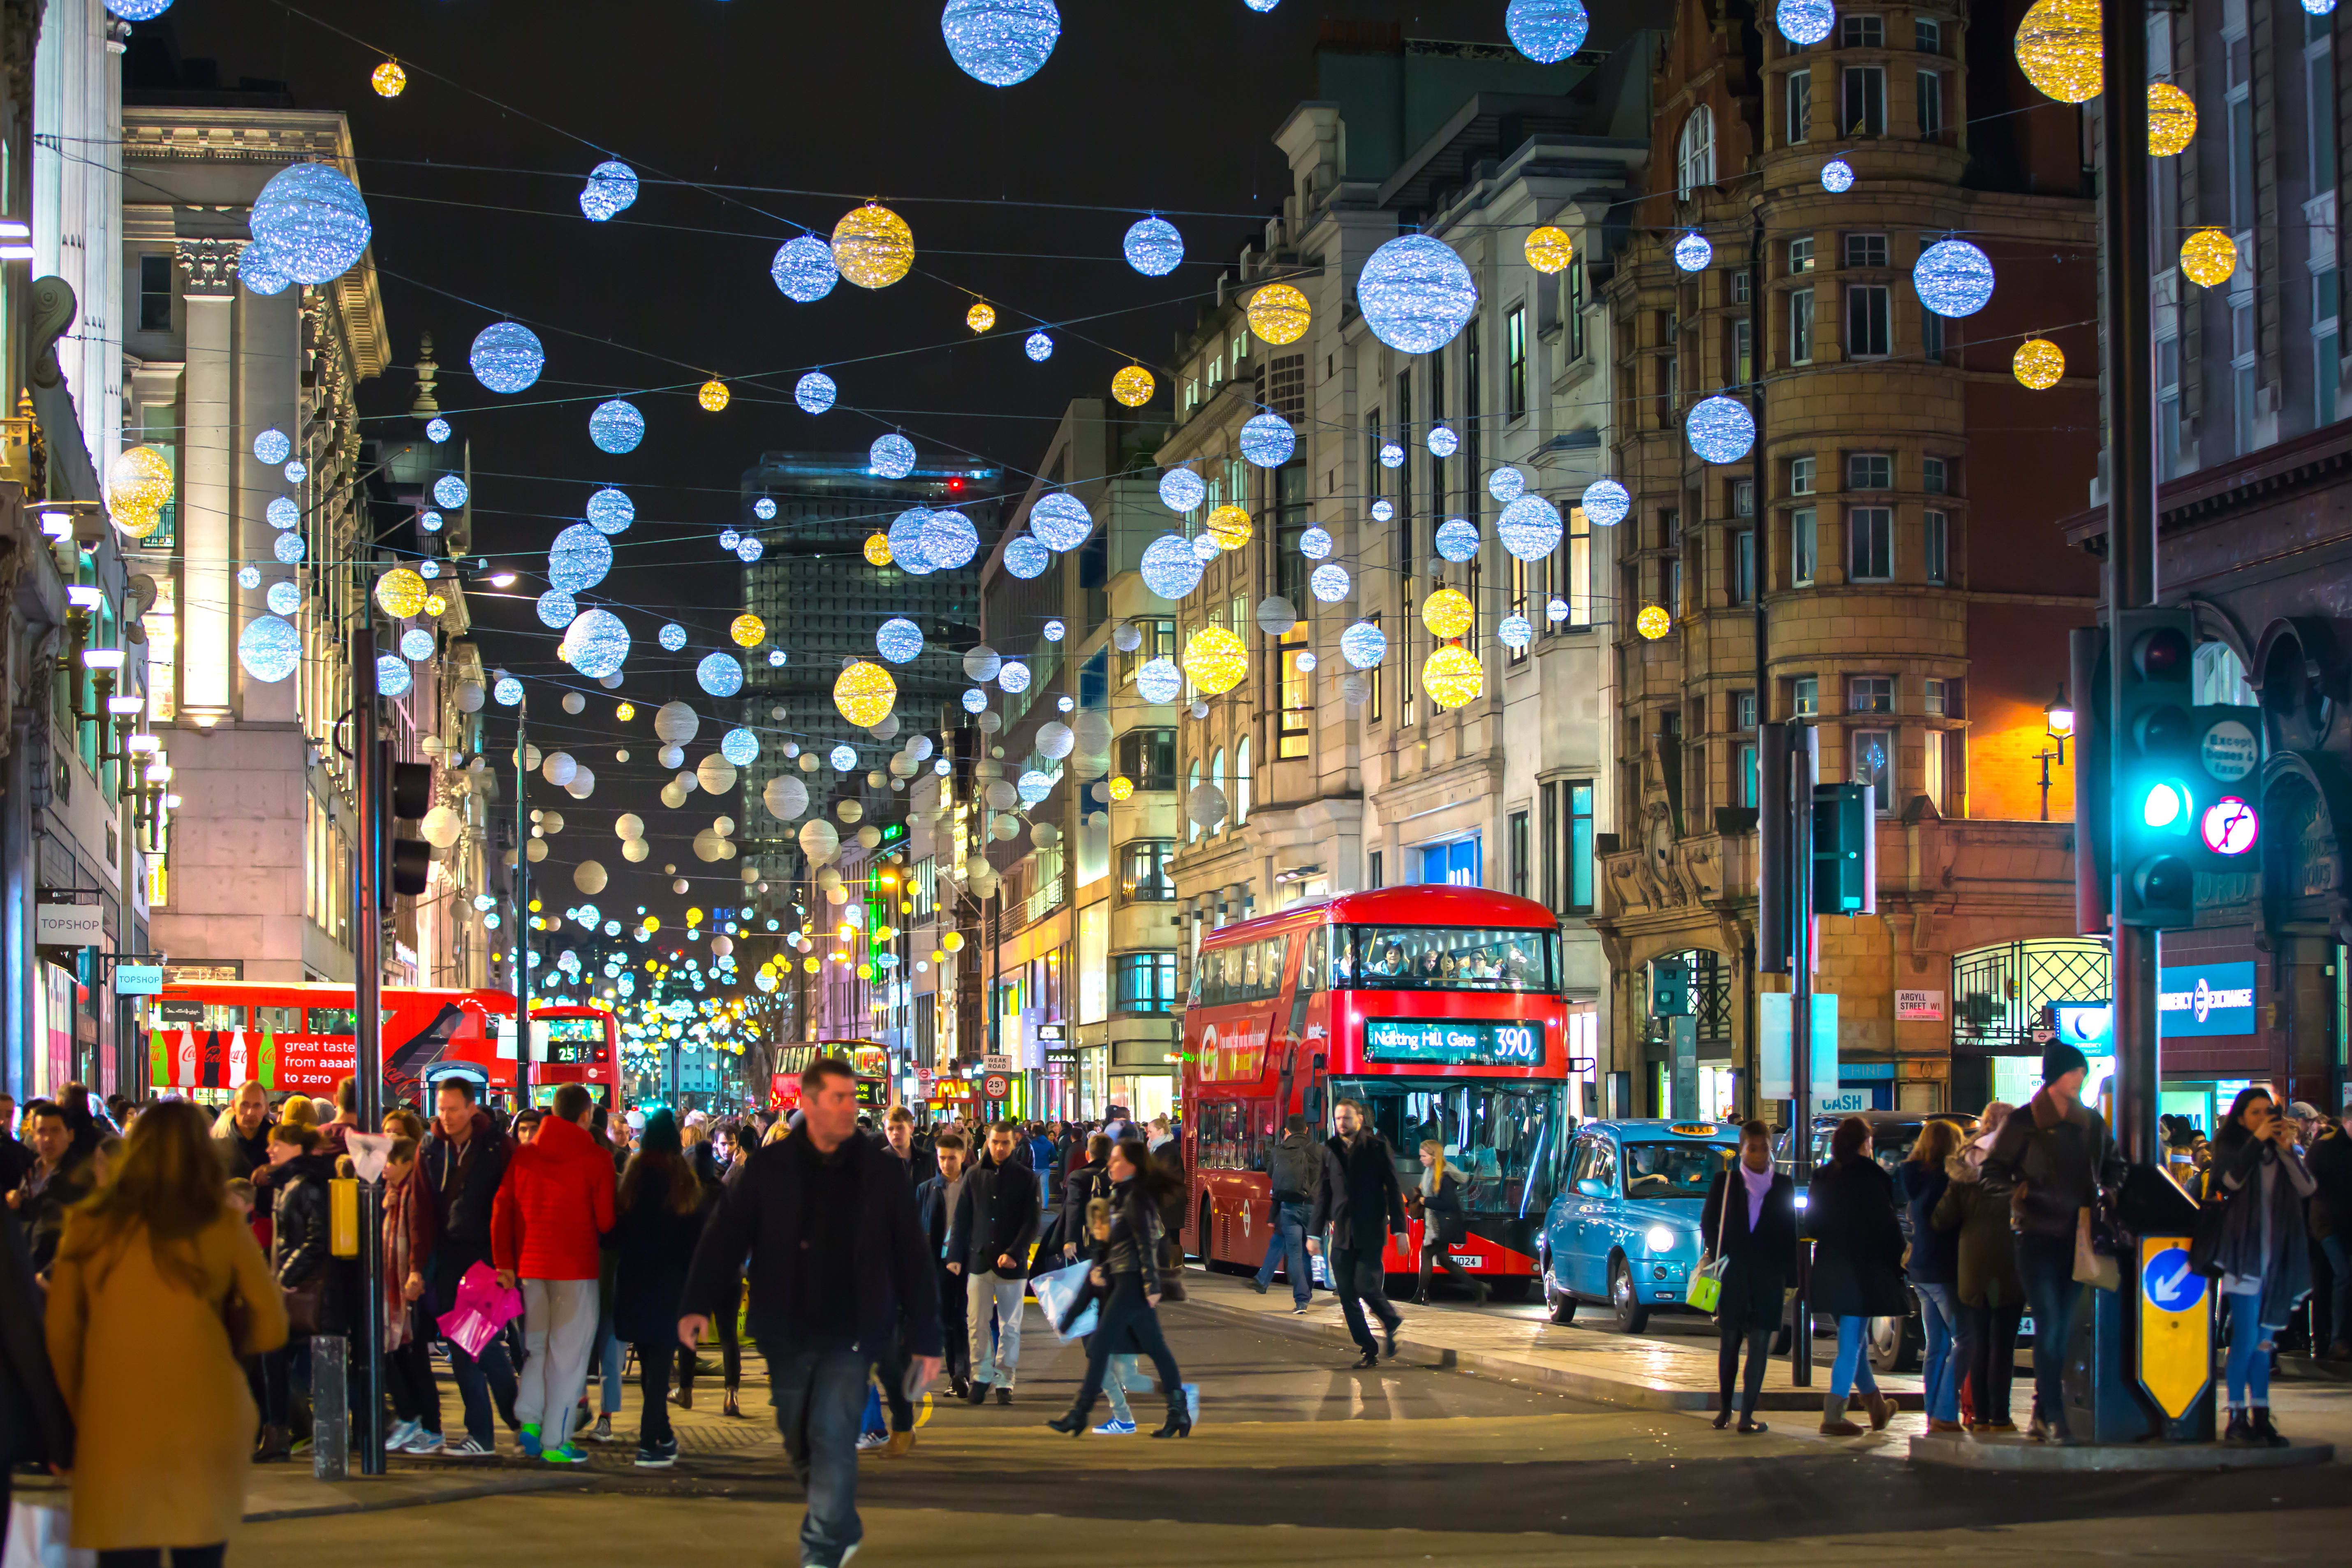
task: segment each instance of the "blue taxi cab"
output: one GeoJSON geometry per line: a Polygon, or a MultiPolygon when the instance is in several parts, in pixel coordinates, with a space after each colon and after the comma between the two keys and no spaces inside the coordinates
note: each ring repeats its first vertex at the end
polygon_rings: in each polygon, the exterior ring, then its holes
{"type": "Polygon", "coordinates": [[[1699,1121],[1601,1121],[1583,1124],[1567,1151],[1567,1178],[1549,1211],[1538,1243],[1538,1269],[1552,1322],[1571,1322],[1579,1302],[1606,1303],[1618,1331],[1640,1333],[1654,1310],[1680,1310],[1704,1247],[1699,1232],[1705,1198],[1714,1176],[1738,1153],[1738,1124],[1699,1121]]]}

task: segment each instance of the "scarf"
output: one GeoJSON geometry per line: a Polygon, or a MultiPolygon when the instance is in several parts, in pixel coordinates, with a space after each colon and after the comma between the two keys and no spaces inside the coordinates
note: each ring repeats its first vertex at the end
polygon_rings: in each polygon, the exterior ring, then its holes
{"type": "Polygon", "coordinates": [[[1751,1235],[1760,1223],[1761,1209],[1770,1190],[1776,1173],[1769,1167],[1760,1173],[1750,1170],[1743,1160],[1734,1162],[1745,1186],[1748,1205],[1748,1226],[1751,1235]]]}
{"type": "Polygon", "coordinates": [[[411,1247],[412,1205],[421,1178],[413,1167],[407,1180],[383,1184],[383,1274],[380,1285],[383,1304],[384,1350],[395,1352],[409,1342],[412,1331],[411,1310],[404,1290],[404,1282],[415,1265],[411,1247]]]}

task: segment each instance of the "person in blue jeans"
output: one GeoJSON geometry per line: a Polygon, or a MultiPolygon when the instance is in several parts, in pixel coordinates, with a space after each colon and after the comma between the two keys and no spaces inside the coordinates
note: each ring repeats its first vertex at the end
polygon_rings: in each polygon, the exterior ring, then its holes
{"type": "Polygon", "coordinates": [[[2298,1129],[2261,1087],[2249,1087],[2240,1092],[2215,1139],[2206,1203],[2223,1206],[2221,1232],[2209,1264],[2219,1272],[2218,1285],[2229,1338],[2225,1372],[2229,1419],[2221,1441],[2231,1446],[2285,1447],[2288,1441],[2274,1426],[2269,1403],[2269,1361],[2273,1341],[2313,1285],[2304,1207],[2317,1187],[2296,1147],[2298,1129]]]}
{"type": "Polygon", "coordinates": [[[1867,1122],[1849,1116],[1832,1132],[1830,1160],[1815,1171],[1808,1193],[1804,1226],[1815,1242],[1810,1296],[1812,1310],[1835,1316],[1839,1340],[1820,1428],[1826,1436],[1860,1436],[1864,1428],[1845,1418],[1850,1395],[1861,1394],[1874,1431],[1884,1429],[1895,1412],[1895,1403],[1878,1390],[1867,1355],[1867,1326],[1872,1317],[1901,1317],[1909,1311],[1901,1263],[1904,1243],[1891,1180],[1872,1156],[1872,1139],[1867,1122]]]}
{"type": "Polygon", "coordinates": [[[1962,1143],[1959,1124],[1947,1120],[1926,1121],[1909,1155],[1897,1169],[1896,1183],[1907,1214],[1910,1249],[1906,1271],[1919,1303],[1924,1340],[1922,1373],[1928,1431],[1948,1433],[1962,1431],[1958,1416],[1959,1366],[1955,1353],[1960,1310],[1955,1290],[1958,1271],[1958,1236],[1955,1230],[1937,1230],[1931,1219],[1950,1182],[1946,1165],[1962,1143]]]}
{"type": "Polygon", "coordinates": [[[2067,1424],[2063,1381],[2066,1360],[2084,1288],[2074,1278],[2075,1239],[2083,1213],[2100,1205],[2102,1191],[2120,1183],[2124,1168],[2103,1119],[2079,1099],[2089,1064],[2079,1049],[2055,1041],[2042,1054],[2042,1085],[2031,1100],[2007,1117],[1982,1164],[1985,1190],[2010,1200],[2016,1236],[2016,1258],[2034,1321],[2034,1414],[2031,1432],[2036,1440],[2071,1447],[2075,1441],[2067,1424]]]}
{"type": "MultiPolygon", "coordinates": [[[[442,1078],[436,1089],[437,1113],[420,1156],[423,1178],[436,1210],[436,1239],[425,1276],[432,1291],[431,1320],[436,1323],[452,1310],[462,1277],[476,1264],[489,1265],[491,1208],[510,1153],[510,1144],[487,1113],[474,1103],[474,1085],[464,1078],[442,1078]]],[[[451,1340],[448,1348],[452,1376],[457,1386],[464,1411],[465,1435],[444,1444],[445,1458],[485,1458],[496,1452],[493,1411],[513,1429],[518,1380],[503,1333],[485,1345],[479,1359],[451,1340]]]]}
{"type": "Polygon", "coordinates": [[[1288,1118],[1282,1134],[1267,1149],[1263,1160],[1270,1180],[1275,1207],[1267,1250],[1253,1284],[1259,1295],[1266,1293],[1277,1268],[1284,1269],[1290,1283],[1295,1303],[1293,1316],[1306,1313],[1311,1298],[1311,1273],[1307,1261],[1307,1239],[1316,1183],[1321,1168],[1321,1147],[1307,1134],[1307,1117],[1297,1113],[1288,1118]]]}

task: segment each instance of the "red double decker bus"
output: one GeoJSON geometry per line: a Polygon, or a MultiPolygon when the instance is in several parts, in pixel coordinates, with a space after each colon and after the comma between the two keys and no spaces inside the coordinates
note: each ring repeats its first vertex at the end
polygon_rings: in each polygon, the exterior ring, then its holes
{"type": "MultiPolygon", "coordinates": [[[[259,1081],[271,1091],[328,1097],[356,1067],[356,995],[351,985],[254,982],[173,983],[145,1002],[150,1086],[207,1100],[227,1100],[244,1082],[259,1081]]],[[[432,1085],[446,1077],[463,1077],[511,1104],[516,1100],[520,1054],[514,1030],[515,997],[506,991],[386,987],[382,993],[381,1046],[388,1098],[426,1103],[432,1085]]],[[[544,1106],[565,1082],[587,1083],[607,1106],[617,1106],[617,1027],[612,1012],[592,1006],[534,1006],[531,1013],[531,1100],[544,1106]]]]}
{"type": "Polygon", "coordinates": [[[800,1104],[800,1074],[817,1058],[837,1058],[849,1063],[856,1077],[857,1103],[863,1110],[884,1111],[891,1106],[889,1050],[885,1045],[868,1039],[826,1041],[780,1047],[776,1052],[768,1108],[788,1114],[800,1104]]]}
{"type": "MultiPolygon", "coordinates": [[[[1186,1242],[1210,1267],[1259,1265],[1275,1231],[1265,1152],[1288,1114],[1304,1112],[1313,1136],[1328,1138],[1334,1100],[1356,1100],[1396,1153],[1401,1185],[1420,1182],[1419,1144],[1440,1140],[1448,1163],[1464,1178],[1469,1235],[1449,1256],[1508,1298],[1525,1297],[1536,1275],[1534,1239],[1547,1211],[1566,1120],[1567,1018],[1558,921],[1538,902],[1476,889],[1429,884],[1346,895],[1223,927],[1203,938],[1183,1021],[1181,1096],[1191,1192],[1186,1242]]],[[[1421,1222],[1405,1237],[1392,1237],[1386,1265],[1395,1274],[1417,1270],[1421,1222]]]]}

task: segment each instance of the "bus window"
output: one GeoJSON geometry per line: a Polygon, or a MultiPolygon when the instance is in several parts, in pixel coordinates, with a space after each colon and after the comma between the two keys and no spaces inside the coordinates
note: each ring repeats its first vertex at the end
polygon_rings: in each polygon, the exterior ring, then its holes
{"type": "Polygon", "coordinates": [[[309,1010],[308,1033],[316,1036],[356,1036],[356,1008],[322,1008],[315,1007],[309,1010]]]}
{"type": "Polygon", "coordinates": [[[1219,1139],[1218,1160],[1219,1169],[1239,1169],[1243,1163],[1244,1131],[1243,1116],[1244,1107],[1238,1102],[1228,1101],[1219,1108],[1219,1139]]]}
{"type": "Polygon", "coordinates": [[[1323,989],[1327,984],[1325,976],[1327,944],[1327,928],[1318,926],[1309,929],[1305,935],[1305,951],[1300,964],[1297,988],[1301,994],[1323,989]]]}
{"type": "Polygon", "coordinates": [[[1558,989],[1559,943],[1557,932],[1522,929],[1349,927],[1359,961],[1357,985],[1389,989],[1551,993],[1558,989]]]}
{"type": "Polygon", "coordinates": [[[275,1037],[299,1033],[301,1009],[290,1006],[257,1006],[253,1010],[255,1028],[271,1032],[275,1037]]]}

